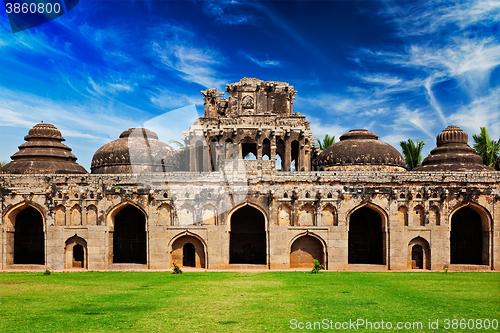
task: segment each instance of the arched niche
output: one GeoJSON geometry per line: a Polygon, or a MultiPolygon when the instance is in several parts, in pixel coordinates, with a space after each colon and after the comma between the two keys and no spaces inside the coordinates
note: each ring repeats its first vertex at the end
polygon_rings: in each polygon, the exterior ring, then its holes
{"type": "Polygon", "coordinates": [[[181,234],[174,238],[171,242],[171,256],[172,268],[174,263],[179,266],[201,268],[206,268],[206,247],[203,240],[199,236],[186,232],[181,234]]]}
{"type": "Polygon", "coordinates": [[[430,247],[428,241],[421,237],[416,237],[410,241],[408,245],[407,264],[407,269],[426,269],[431,270],[431,260],[430,247]]]}
{"type": "Polygon", "coordinates": [[[313,268],[313,260],[319,260],[320,264],[325,265],[326,254],[324,242],[322,239],[315,235],[314,235],[308,233],[297,236],[291,243],[290,250],[290,268],[313,268]]]}
{"type": "Polygon", "coordinates": [[[87,270],[88,264],[87,266],[88,261],[87,252],[87,242],[82,238],[76,235],[66,240],[64,252],[65,252],[65,269],[82,268],[87,270]]]}

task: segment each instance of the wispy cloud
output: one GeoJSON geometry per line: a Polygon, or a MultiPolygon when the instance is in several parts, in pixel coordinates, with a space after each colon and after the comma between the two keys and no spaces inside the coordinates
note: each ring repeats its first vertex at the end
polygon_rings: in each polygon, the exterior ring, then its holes
{"type": "Polygon", "coordinates": [[[215,18],[216,21],[222,24],[229,25],[240,25],[247,24],[252,25],[256,24],[256,18],[252,15],[245,11],[248,7],[244,8],[245,2],[233,0],[217,0],[213,1],[207,0],[203,2],[203,11],[207,14],[215,18]]]}
{"type": "Polygon", "coordinates": [[[171,110],[176,109],[190,105],[195,104],[203,104],[203,99],[199,96],[194,96],[182,93],[179,93],[166,88],[161,88],[155,93],[150,96],[151,102],[159,108],[165,110],[171,110]]]}
{"type": "Polygon", "coordinates": [[[179,77],[189,82],[197,83],[205,87],[222,87],[223,81],[219,78],[221,75],[216,68],[222,65],[224,58],[220,52],[207,46],[199,45],[200,44],[194,33],[183,28],[183,27],[166,24],[154,30],[150,37],[152,41],[150,46],[153,56],[158,57],[165,66],[176,72],[179,77]]]}
{"type": "Polygon", "coordinates": [[[269,56],[263,56],[263,57],[268,59],[260,59],[256,56],[250,53],[240,52],[240,55],[261,67],[265,68],[278,67],[282,66],[282,63],[278,60],[273,60],[269,59],[269,56]]]}

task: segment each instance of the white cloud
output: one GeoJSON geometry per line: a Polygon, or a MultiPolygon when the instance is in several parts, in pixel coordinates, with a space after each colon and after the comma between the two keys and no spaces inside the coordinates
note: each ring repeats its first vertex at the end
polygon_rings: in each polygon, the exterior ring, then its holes
{"type": "Polygon", "coordinates": [[[182,107],[194,104],[200,104],[204,101],[201,96],[193,96],[182,93],[178,93],[164,88],[158,90],[158,92],[150,97],[151,102],[156,106],[161,109],[168,110],[176,109],[182,107]]]}
{"type": "Polygon", "coordinates": [[[186,81],[197,83],[205,87],[222,87],[224,82],[218,78],[221,74],[215,69],[223,64],[224,58],[219,52],[206,46],[200,45],[195,35],[191,32],[179,26],[168,25],[164,25],[154,31],[150,48],[154,56],[159,58],[164,65],[172,70],[176,71],[178,76],[186,81]]]}
{"type": "Polygon", "coordinates": [[[249,60],[254,63],[264,68],[279,67],[282,65],[280,61],[276,60],[271,60],[267,55],[267,59],[263,60],[261,60],[251,54],[242,52],[241,54],[249,60]]]}
{"type": "Polygon", "coordinates": [[[203,2],[203,11],[207,14],[211,16],[215,17],[216,21],[223,24],[230,25],[256,24],[256,18],[248,13],[244,13],[245,9],[241,8],[245,3],[240,1],[232,0],[227,1],[223,0],[212,1],[207,0],[203,2]]]}

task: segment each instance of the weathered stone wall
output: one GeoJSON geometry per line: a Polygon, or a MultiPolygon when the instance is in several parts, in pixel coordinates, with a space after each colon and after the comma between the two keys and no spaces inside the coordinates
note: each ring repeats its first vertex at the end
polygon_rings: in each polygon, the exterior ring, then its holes
{"type": "Polygon", "coordinates": [[[247,172],[243,180],[240,175],[184,172],[142,175],[138,177],[129,175],[0,175],[1,202],[0,207],[2,237],[0,259],[2,269],[46,268],[56,270],[67,268],[70,262],[68,255],[74,244],[86,244],[86,269],[94,270],[138,268],[167,269],[171,267],[174,241],[189,236],[197,239],[196,252],[199,259],[204,252],[204,267],[211,269],[229,269],[229,250],[232,214],[247,204],[262,212],[266,223],[267,265],[270,269],[289,269],[292,244],[299,236],[310,235],[318,239],[324,246],[325,264],[329,270],[349,270],[348,255],[349,224],[351,213],[365,205],[380,215],[384,237],[383,250],[385,268],[393,270],[404,270],[411,266],[411,243],[428,245],[430,267],[433,271],[450,267],[450,241],[451,217],[460,207],[468,206],[478,213],[482,222],[484,248],[482,269],[500,269],[500,232],[495,221],[500,221],[500,174],[496,172],[482,173],[465,172],[445,173],[399,172],[276,172],[261,166],[268,161],[244,161],[247,172]],[[147,265],[113,264],[113,242],[114,218],[119,211],[130,205],[134,206],[146,216],[147,265]],[[45,266],[14,265],[13,242],[17,213],[29,206],[38,210],[43,218],[45,241],[45,266]],[[220,192],[221,188],[229,188],[229,192],[244,188],[244,196],[230,208],[220,192]]]}

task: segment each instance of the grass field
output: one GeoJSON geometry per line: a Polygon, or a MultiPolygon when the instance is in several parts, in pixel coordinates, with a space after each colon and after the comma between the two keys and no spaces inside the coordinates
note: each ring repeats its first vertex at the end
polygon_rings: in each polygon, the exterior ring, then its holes
{"type": "MultiPolygon", "coordinates": [[[[53,273],[47,276],[42,273],[0,273],[0,332],[110,332],[119,331],[142,332],[279,332],[316,331],[298,328],[299,323],[320,322],[325,319],[333,322],[333,332],[335,323],[363,320],[395,325],[399,322],[422,322],[422,328],[401,331],[432,332],[474,331],[455,329],[444,330],[445,319],[500,319],[500,273],[446,273],[441,272],[397,273],[324,272],[316,275],[305,272],[273,272],[251,273],[219,272],[190,272],[175,276],[169,272],[81,272],[77,273],[53,273]],[[428,328],[429,318],[433,322],[439,319],[439,330],[428,328]]],[[[371,330],[362,325],[356,331],[388,331],[383,329],[371,330]]]]}

